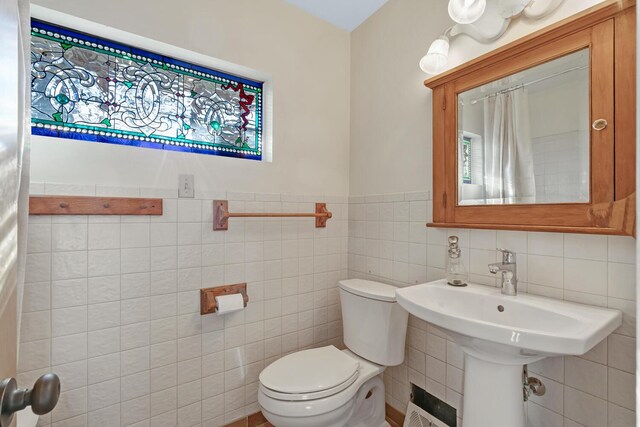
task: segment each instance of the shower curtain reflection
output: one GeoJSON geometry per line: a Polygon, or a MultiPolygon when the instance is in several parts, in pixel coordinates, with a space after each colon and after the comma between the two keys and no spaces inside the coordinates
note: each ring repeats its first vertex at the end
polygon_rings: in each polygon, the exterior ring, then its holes
{"type": "Polygon", "coordinates": [[[499,203],[535,203],[535,179],[533,165],[532,146],[530,133],[528,92],[524,87],[501,92],[484,100],[484,180],[485,198],[490,204],[492,199],[499,203]]]}

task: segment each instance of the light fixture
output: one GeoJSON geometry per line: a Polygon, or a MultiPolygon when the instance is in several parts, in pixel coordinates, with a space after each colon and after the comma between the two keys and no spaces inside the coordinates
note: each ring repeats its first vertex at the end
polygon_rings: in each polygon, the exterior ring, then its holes
{"type": "Polygon", "coordinates": [[[517,15],[521,13],[531,2],[531,0],[498,0],[498,12],[503,18],[508,19],[517,15]]]}
{"type": "Polygon", "coordinates": [[[478,20],[484,12],[486,7],[486,0],[449,0],[448,7],[448,12],[451,18],[456,22],[460,24],[470,24],[478,20]]]}
{"type": "Polygon", "coordinates": [[[438,74],[446,69],[449,50],[449,39],[445,36],[440,36],[432,43],[426,55],[421,59],[419,64],[421,69],[426,73],[431,74],[438,74]]]}
{"type": "Polygon", "coordinates": [[[425,73],[433,75],[446,71],[450,44],[450,40],[464,34],[484,44],[492,43],[499,39],[506,31],[512,21],[520,16],[534,20],[540,19],[553,13],[566,0],[491,0],[487,6],[487,0],[449,0],[448,7],[449,15],[457,23],[448,29],[431,44],[427,53],[420,61],[419,66],[425,73]]]}

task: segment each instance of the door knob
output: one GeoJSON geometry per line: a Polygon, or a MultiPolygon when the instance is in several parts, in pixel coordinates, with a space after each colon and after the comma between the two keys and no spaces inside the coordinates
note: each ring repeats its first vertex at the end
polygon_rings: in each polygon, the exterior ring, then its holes
{"type": "Polygon", "coordinates": [[[43,415],[53,410],[57,403],[60,393],[60,381],[58,375],[49,373],[42,376],[36,380],[32,389],[22,389],[17,387],[17,381],[13,378],[5,378],[0,383],[0,427],[9,427],[12,421],[15,412],[31,406],[33,412],[38,415],[43,415]]]}

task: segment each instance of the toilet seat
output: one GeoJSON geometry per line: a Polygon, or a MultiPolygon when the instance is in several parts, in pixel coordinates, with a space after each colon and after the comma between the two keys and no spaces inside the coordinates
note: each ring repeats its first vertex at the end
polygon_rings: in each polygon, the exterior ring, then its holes
{"type": "Polygon", "coordinates": [[[346,389],[357,380],[359,373],[356,371],[347,381],[334,387],[321,391],[309,393],[285,393],[270,389],[261,384],[261,389],[264,394],[274,399],[288,401],[299,401],[319,399],[326,397],[332,396],[346,389]]]}
{"type": "Polygon", "coordinates": [[[361,387],[369,381],[376,381],[386,368],[366,360],[347,350],[341,350],[344,355],[355,362],[358,366],[356,379],[342,390],[326,397],[316,398],[318,394],[313,394],[314,399],[294,401],[289,399],[287,394],[284,399],[271,397],[271,392],[264,384],[260,383],[258,393],[258,401],[261,409],[265,415],[273,424],[287,427],[298,427],[302,425],[312,427],[323,427],[335,425],[335,420],[344,420],[348,418],[355,404],[357,394],[361,387]]]}
{"type": "Polygon", "coordinates": [[[299,401],[319,399],[334,395],[344,390],[356,381],[359,375],[359,362],[333,346],[319,348],[297,352],[283,357],[270,365],[260,373],[260,388],[264,394],[274,399],[288,401],[299,401]]]}

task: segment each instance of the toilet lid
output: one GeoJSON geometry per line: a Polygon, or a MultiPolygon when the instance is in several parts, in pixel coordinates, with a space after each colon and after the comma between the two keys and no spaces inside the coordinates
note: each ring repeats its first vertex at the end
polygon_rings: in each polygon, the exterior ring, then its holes
{"type": "Polygon", "coordinates": [[[360,279],[349,279],[339,281],[339,287],[344,291],[363,297],[375,300],[387,302],[395,302],[396,300],[395,292],[397,288],[393,286],[377,282],[360,279]]]}
{"type": "Polygon", "coordinates": [[[331,345],[325,347],[301,351],[287,355],[276,361],[263,370],[259,377],[261,385],[276,392],[290,394],[308,394],[321,392],[330,389],[334,389],[350,380],[356,380],[359,362],[331,345]]]}

